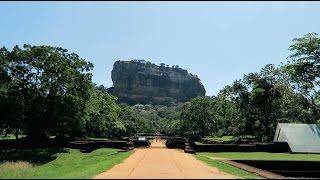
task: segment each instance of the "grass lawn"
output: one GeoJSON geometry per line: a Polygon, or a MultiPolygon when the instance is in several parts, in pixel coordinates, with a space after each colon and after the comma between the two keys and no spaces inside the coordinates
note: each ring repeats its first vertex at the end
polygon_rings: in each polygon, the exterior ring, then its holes
{"type": "Polygon", "coordinates": [[[259,152],[200,152],[197,154],[214,157],[225,158],[233,160],[291,160],[316,161],[320,161],[320,154],[301,154],[281,153],[277,153],[259,152]]]}
{"type": "Polygon", "coordinates": [[[240,169],[231,165],[222,162],[218,160],[211,159],[208,157],[227,158],[225,159],[236,160],[281,160],[286,161],[284,160],[292,161],[296,160],[297,161],[301,160],[306,161],[320,161],[320,154],[300,154],[280,153],[257,152],[199,152],[195,155],[198,159],[203,161],[207,163],[208,165],[216,167],[220,170],[236,176],[248,179],[256,178],[260,177],[256,175],[240,169]]]}
{"type": "Polygon", "coordinates": [[[111,139],[105,138],[87,138],[90,140],[109,140],[111,139]]]}
{"type": "Polygon", "coordinates": [[[205,162],[206,163],[210,166],[216,167],[217,168],[221,171],[234,175],[238,177],[244,178],[247,179],[254,179],[261,178],[255,174],[251,173],[233,166],[219,161],[220,160],[215,160],[211,159],[200,153],[198,153],[194,156],[198,159],[205,162]]]}
{"type": "Polygon", "coordinates": [[[0,179],[5,178],[91,178],[121,162],[128,157],[133,152],[124,152],[118,153],[117,149],[105,148],[101,148],[89,153],[83,153],[75,149],[44,149],[22,150],[0,150],[0,179]]]}
{"type": "Polygon", "coordinates": [[[233,136],[223,136],[221,137],[208,137],[202,138],[206,140],[223,141],[229,141],[233,140],[233,136]]]}
{"type": "MultiPolygon", "coordinates": [[[[4,135],[0,135],[0,140],[8,140],[15,139],[15,135],[13,134],[8,134],[6,138],[4,135]]],[[[24,137],[27,135],[18,135],[18,138],[24,137]]]]}

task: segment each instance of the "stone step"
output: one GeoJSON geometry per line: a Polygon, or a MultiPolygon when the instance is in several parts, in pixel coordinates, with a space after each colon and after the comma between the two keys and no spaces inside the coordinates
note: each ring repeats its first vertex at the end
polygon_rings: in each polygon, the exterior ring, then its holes
{"type": "Polygon", "coordinates": [[[196,152],[192,149],[184,149],[184,152],[187,153],[196,154],[196,152]]]}
{"type": "Polygon", "coordinates": [[[120,149],[120,150],[117,151],[120,152],[127,152],[131,150],[128,150],[120,149]]]}
{"type": "Polygon", "coordinates": [[[131,146],[132,147],[122,147],[122,150],[133,150],[135,148],[131,146]]]}

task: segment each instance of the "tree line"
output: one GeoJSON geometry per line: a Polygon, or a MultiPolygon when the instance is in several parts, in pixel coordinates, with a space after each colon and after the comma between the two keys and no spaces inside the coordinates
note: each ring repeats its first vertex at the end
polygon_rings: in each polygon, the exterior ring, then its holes
{"type": "Polygon", "coordinates": [[[32,139],[36,139],[59,135],[64,136],[73,136],[118,137],[124,134],[131,134],[135,133],[137,125],[136,117],[128,107],[117,103],[117,98],[107,93],[104,87],[97,87],[92,81],[92,75],[90,71],[93,69],[93,64],[80,57],[74,53],[68,53],[68,50],[62,48],[47,46],[40,46],[24,45],[23,47],[15,46],[11,51],[4,47],[0,49],[0,119],[0,129],[3,134],[14,133],[18,138],[18,134],[25,134],[32,139]]]}
{"type": "Polygon", "coordinates": [[[289,61],[278,66],[268,64],[258,72],[246,74],[242,78],[223,88],[218,95],[210,97],[197,97],[187,102],[168,106],[158,105],[139,105],[129,106],[117,103],[117,98],[108,93],[106,87],[94,85],[91,73],[94,65],[74,53],[70,53],[65,49],[57,47],[24,45],[23,47],[16,46],[9,50],[4,47],[0,49],[0,133],[5,134],[11,133],[24,134],[33,139],[45,138],[51,136],[69,136],[104,137],[117,138],[123,136],[133,136],[139,132],[150,133],[158,132],[173,135],[179,135],[195,139],[207,136],[214,136],[231,135],[237,137],[252,136],[261,141],[272,141],[276,124],[282,122],[309,123],[318,123],[320,114],[320,37],[315,33],[310,33],[295,39],[289,49],[291,53],[289,61]]]}
{"type": "Polygon", "coordinates": [[[288,57],[289,61],[279,66],[268,64],[258,72],[244,75],[243,78],[235,81],[230,85],[224,87],[217,96],[209,97],[198,97],[186,103],[182,109],[181,116],[183,132],[190,137],[199,138],[209,135],[231,135],[239,137],[251,135],[260,141],[272,141],[277,123],[319,123],[320,107],[320,37],[315,33],[309,33],[302,37],[293,39],[293,43],[289,49],[292,54],[288,57]]]}

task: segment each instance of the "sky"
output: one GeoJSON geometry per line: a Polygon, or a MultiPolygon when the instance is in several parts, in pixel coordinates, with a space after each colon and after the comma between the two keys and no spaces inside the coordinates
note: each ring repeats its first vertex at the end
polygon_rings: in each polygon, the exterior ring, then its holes
{"type": "Polygon", "coordinates": [[[0,2],[0,46],[11,48],[15,45],[29,44],[34,45],[48,45],[62,47],[76,53],[81,57],[94,64],[93,75],[93,80],[97,85],[112,86],[111,71],[115,61],[120,60],[143,59],[157,64],[164,63],[170,65],[177,65],[198,76],[205,87],[207,96],[216,95],[224,86],[229,85],[235,80],[242,78],[244,74],[258,71],[267,64],[273,64],[278,65],[282,62],[286,62],[290,53],[288,49],[292,43],[292,39],[311,32],[320,33],[320,2],[184,2],[123,2],[0,2]]]}

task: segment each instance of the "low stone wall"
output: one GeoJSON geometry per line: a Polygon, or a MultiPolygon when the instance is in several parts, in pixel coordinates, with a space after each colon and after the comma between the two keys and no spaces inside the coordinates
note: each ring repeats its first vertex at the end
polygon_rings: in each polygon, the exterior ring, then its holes
{"type": "Polygon", "coordinates": [[[65,146],[68,144],[65,142],[59,142],[52,139],[50,139],[43,141],[33,141],[21,139],[17,139],[19,140],[1,140],[0,143],[0,149],[17,149],[36,148],[44,148],[65,146]]]}
{"type": "Polygon", "coordinates": [[[138,147],[148,147],[152,144],[151,143],[148,139],[144,140],[141,140],[135,139],[133,140],[132,141],[133,145],[135,148],[138,147]]]}
{"type": "Polygon", "coordinates": [[[86,151],[86,152],[90,152],[96,149],[103,148],[112,148],[121,149],[124,147],[132,147],[132,142],[131,144],[127,141],[109,141],[95,140],[93,141],[73,141],[66,144],[65,147],[76,149],[80,149],[86,151]]]}
{"type": "Polygon", "coordinates": [[[320,162],[318,161],[289,161],[269,160],[234,160],[235,162],[251,166],[257,168],[261,169],[277,174],[287,177],[300,178],[320,178],[320,162]]]}
{"type": "Polygon", "coordinates": [[[166,146],[167,148],[171,148],[184,149],[185,147],[186,139],[185,139],[181,137],[168,137],[168,139],[166,141],[166,146]]]}
{"type": "Polygon", "coordinates": [[[257,174],[258,176],[263,177],[267,179],[286,179],[286,177],[278,174],[273,173],[269,171],[264,170],[256,167],[250,166],[246,164],[237,162],[236,161],[228,160],[218,160],[220,161],[227,164],[231,165],[244,170],[250,172],[254,174],[257,174]]]}
{"type": "Polygon", "coordinates": [[[291,152],[291,150],[287,143],[285,142],[264,143],[243,144],[203,144],[192,142],[190,142],[190,146],[197,152],[279,152],[277,153],[284,152],[291,152]]]}
{"type": "Polygon", "coordinates": [[[67,141],[58,141],[54,139],[50,139],[43,141],[38,141],[22,140],[18,139],[20,140],[1,140],[0,143],[0,149],[22,149],[43,148],[53,148],[51,147],[67,148],[84,149],[85,151],[89,151],[94,150],[100,148],[115,148],[120,149],[124,147],[129,147],[134,145],[128,141],[121,141],[99,140],[89,140],[67,141]]]}
{"type": "MultiPolygon", "coordinates": [[[[145,137],[147,139],[152,140],[150,139],[155,139],[156,137],[157,136],[153,134],[149,134],[143,135],[144,134],[138,136],[141,137],[145,137]]],[[[173,136],[161,135],[160,134],[160,138],[164,140],[165,140],[172,137],[173,136]]]]}

